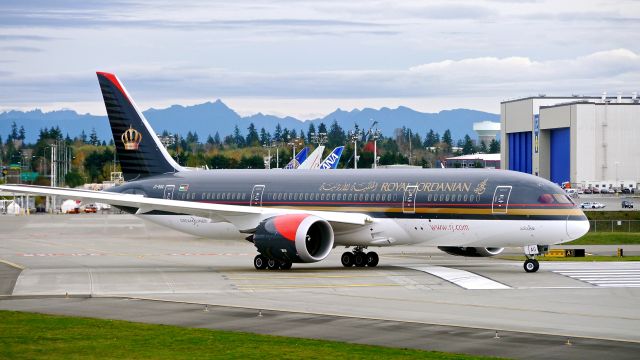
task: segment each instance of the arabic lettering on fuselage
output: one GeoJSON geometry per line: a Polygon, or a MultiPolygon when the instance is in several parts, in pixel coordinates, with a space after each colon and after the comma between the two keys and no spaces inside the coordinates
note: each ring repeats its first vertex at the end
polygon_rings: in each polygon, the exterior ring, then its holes
{"type": "Polygon", "coordinates": [[[418,192],[471,192],[472,182],[418,182],[414,183],[406,182],[385,182],[380,184],[374,181],[363,183],[322,183],[319,190],[331,192],[346,192],[350,191],[361,192],[373,192],[377,191],[386,192],[402,192],[406,191],[408,187],[415,187],[418,192]]]}

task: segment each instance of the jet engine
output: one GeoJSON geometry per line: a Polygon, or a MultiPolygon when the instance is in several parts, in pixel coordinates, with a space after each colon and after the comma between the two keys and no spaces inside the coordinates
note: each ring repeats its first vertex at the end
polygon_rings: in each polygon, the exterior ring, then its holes
{"type": "Polygon", "coordinates": [[[457,256],[476,257],[488,257],[497,255],[501,253],[505,248],[481,247],[460,247],[444,246],[440,246],[437,248],[448,254],[457,256]]]}
{"type": "Polygon", "coordinates": [[[251,239],[260,253],[268,258],[275,259],[282,262],[297,263],[303,262],[307,263],[320,261],[327,257],[334,244],[334,234],[331,225],[325,220],[316,216],[305,214],[290,214],[272,217],[262,221],[257,228],[251,239]]]}

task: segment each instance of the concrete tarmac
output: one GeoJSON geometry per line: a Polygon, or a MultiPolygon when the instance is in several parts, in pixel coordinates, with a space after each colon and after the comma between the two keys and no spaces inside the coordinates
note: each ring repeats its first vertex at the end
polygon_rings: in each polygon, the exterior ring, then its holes
{"type": "MultiPolygon", "coordinates": [[[[251,265],[255,250],[251,243],[218,241],[196,238],[149,224],[129,215],[89,215],[0,216],[0,260],[21,266],[24,271],[0,262],[0,283],[10,284],[13,277],[16,286],[0,285],[0,291],[14,295],[0,301],[0,308],[92,316],[192,326],[198,326],[198,319],[164,322],[168,318],[180,319],[181,308],[202,309],[206,304],[227,314],[238,314],[236,325],[229,321],[206,323],[207,327],[300,336],[521,358],[571,358],[595,357],[594,348],[610,349],[606,353],[620,358],[640,350],[640,314],[638,310],[640,289],[640,264],[633,262],[595,263],[542,263],[538,274],[525,274],[521,263],[490,258],[470,259],[449,256],[432,247],[420,246],[379,249],[381,260],[378,268],[343,268],[338,260],[343,249],[335,249],[327,260],[314,264],[295,264],[292,271],[255,271],[251,265]],[[444,268],[459,271],[471,282],[481,278],[500,285],[499,289],[471,290],[456,279],[440,274],[444,268]],[[259,310],[276,316],[277,324],[262,326],[246,321],[246,314],[256,314],[259,310]],[[75,300],[50,298],[63,295],[92,297],[69,307],[75,300]],[[359,340],[350,335],[360,328],[373,328],[359,340]],[[487,341],[487,334],[495,336],[495,331],[510,335],[487,341]],[[540,345],[526,347],[517,341],[540,345]],[[577,343],[598,345],[580,347],[577,343]],[[572,345],[565,345],[567,337],[572,345]]],[[[625,253],[640,252],[638,246],[625,246],[625,253]]]]}

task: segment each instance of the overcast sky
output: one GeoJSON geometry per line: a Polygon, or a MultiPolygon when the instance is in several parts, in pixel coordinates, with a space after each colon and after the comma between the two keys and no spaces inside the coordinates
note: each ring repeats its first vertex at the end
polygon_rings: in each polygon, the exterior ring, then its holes
{"type": "Polygon", "coordinates": [[[0,0],[0,110],[37,108],[48,110],[67,108],[100,115],[105,113],[95,74],[96,70],[116,73],[141,108],[162,108],[175,103],[186,105],[221,99],[243,115],[259,112],[310,118],[326,114],[338,107],[345,109],[405,105],[424,112],[464,107],[498,113],[501,100],[543,93],[550,95],[625,93],[640,91],[640,2],[629,0],[606,1],[512,1],[504,0],[482,1],[331,1],[238,0],[228,1],[136,1],[0,0]]]}

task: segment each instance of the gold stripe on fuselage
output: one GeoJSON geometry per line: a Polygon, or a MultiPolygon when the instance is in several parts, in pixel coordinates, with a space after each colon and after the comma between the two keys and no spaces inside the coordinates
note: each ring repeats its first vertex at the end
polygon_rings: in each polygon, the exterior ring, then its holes
{"type": "MultiPolygon", "coordinates": [[[[479,209],[475,208],[421,208],[415,207],[415,213],[422,214],[429,214],[484,215],[491,215],[497,213],[503,215],[532,215],[563,216],[574,215],[579,216],[583,214],[581,210],[576,208],[560,209],[523,209],[519,208],[513,209],[507,209],[507,213],[495,212],[490,208],[483,208],[479,209]]],[[[315,211],[355,212],[364,213],[372,212],[383,213],[403,213],[403,208],[375,207],[352,207],[330,206],[268,206],[268,207],[315,211]]]]}

